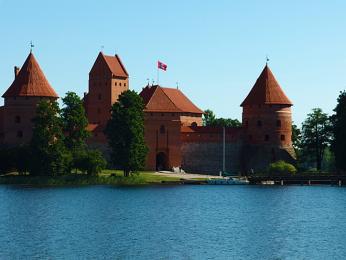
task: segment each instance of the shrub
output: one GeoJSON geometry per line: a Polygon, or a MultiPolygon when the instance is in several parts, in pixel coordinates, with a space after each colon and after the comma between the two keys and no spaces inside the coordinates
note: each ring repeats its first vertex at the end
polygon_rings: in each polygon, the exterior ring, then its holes
{"type": "Polygon", "coordinates": [[[75,158],[74,161],[74,167],[79,170],[90,175],[95,175],[101,172],[106,166],[106,162],[104,158],[103,157],[102,153],[97,150],[86,150],[86,151],[78,153],[75,158]]]}
{"type": "Polygon", "coordinates": [[[291,164],[281,160],[270,164],[268,170],[269,174],[293,175],[294,174],[297,172],[296,167],[291,164]]]}

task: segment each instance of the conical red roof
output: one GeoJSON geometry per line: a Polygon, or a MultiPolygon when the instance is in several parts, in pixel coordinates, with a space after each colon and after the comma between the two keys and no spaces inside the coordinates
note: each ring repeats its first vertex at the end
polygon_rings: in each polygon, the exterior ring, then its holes
{"type": "Polygon", "coordinates": [[[58,98],[58,96],[47,80],[44,74],[32,53],[30,53],[19,72],[15,79],[11,85],[3,95],[4,98],[9,97],[25,96],[48,97],[53,97],[58,98]]]}
{"type": "Polygon", "coordinates": [[[292,103],[286,95],[275,78],[268,65],[266,65],[253,87],[248,95],[242,103],[241,106],[249,105],[270,104],[292,105],[292,103]]]}

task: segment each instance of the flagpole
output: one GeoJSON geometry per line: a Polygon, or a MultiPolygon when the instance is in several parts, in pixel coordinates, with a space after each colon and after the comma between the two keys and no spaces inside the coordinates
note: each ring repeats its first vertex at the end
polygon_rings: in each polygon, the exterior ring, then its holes
{"type": "Polygon", "coordinates": [[[159,85],[159,67],[157,64],[157,85],[159,85]]]}

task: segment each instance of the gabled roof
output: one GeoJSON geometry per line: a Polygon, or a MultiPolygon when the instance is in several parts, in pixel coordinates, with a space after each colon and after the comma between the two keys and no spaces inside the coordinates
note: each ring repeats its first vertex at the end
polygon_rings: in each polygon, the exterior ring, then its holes
{"type": "Polygon", "coordinates": [[[9,97],[25,96],[48,97],[53,97],[58,98],[58,96],[47,80],[37,61],[32,53],[30,53],[24,63],[18,74],[16,75],[15,79],[11,85],[3,95],[4,98],[9,97]]]}
{"type": "Polygon", "coordinates": [[[275,78],[273,74],[267,64],[266,65],[253,87],[248,95],[242,103],[241,106],[249,105],[268,104],[292,105],[292,103],[286,95],[275,78]]]}
{"type": "Polygon", "coordinates": [[[145,106],[146,106],[145,111],[156,112],[181,112],[196,113],[201,114],[204,112],[196,106],[178,89],[168,88],[164,88],[160,86],[157,85],[153,86],[147,86],[141,91],[140,95],[143,99],[145,106]]]}
{"type": "Polygon", "coordinates": [[[103,52],[100,52],[96,60],[92,69],[90,70],[92,71],[97,62],[104,62],[112,74],[114,76],[118,77],[122,77],[127,78],[128,76],[128,74],[119,56],[118,55],[112,56],[104,55],[103,52]]]}

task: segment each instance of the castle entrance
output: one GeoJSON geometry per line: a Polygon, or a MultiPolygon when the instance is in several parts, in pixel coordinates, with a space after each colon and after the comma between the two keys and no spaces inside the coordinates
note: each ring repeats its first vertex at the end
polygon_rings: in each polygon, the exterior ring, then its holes
{"type": "Polygon", "coordinates": [[[168,167],[168,158],[166,154],[167,153],[161,152],[159,152],[156,156],[156,170],[159,171],[165,170],[169,170],[168,167]]]}

